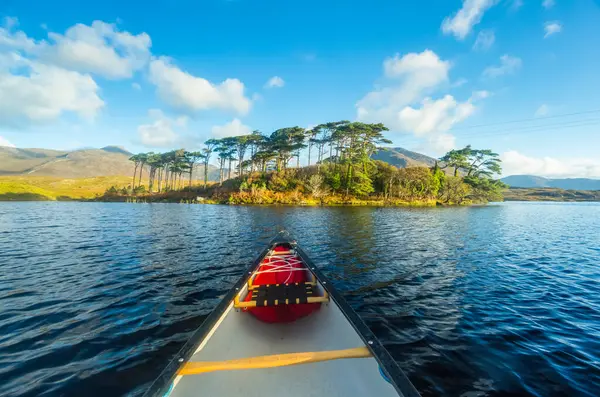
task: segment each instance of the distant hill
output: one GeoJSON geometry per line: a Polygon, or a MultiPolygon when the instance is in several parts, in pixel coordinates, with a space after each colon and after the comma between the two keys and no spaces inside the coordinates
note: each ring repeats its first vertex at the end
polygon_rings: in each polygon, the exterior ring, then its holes
{"type": "MultiPolygon", "coordinates": [[[[129,159],[132,154],[124,148],[116,146],[109,146],[99,149],[83,149],[71,151],[63,151],[33,148],[29,149],[12,148],[0,146],[0,175],[27,176],[47,176],[59,178],[87,178],[105,176],[132,176],[134,171],[134,165],[129,159]]],[[[218,169],[211,165],[209,169],[209,180],[218,180],[218,169]]],[[[199,166],[195,171],[196,178],[201,179],[203,175],[203,167],[199,166]]],[[[145,167],[146,177],[148,171],[145,167]]]]}
{"type": "Polygon", "coordinates": [[[430,167],[434,166],[436,159],[422,154],[407,150],[398,146],[397,148],[387,148],[384,150],[380,150],[372,156],[373,159],[383,161],[400,168],[419,166],[430,167]]]}
{"type": "Polygon", "coordinates": [[[592,191],[588,190],[568,190],[557,188],[518,188],[515,187],[508,189],[503,193],[505,201],[548,201],[571,202],[600,202],[600,190],[596,190],[592,191]]]}
{"type": "Polygon", "coordinates": [[[515,175],[502,178],[502,181],[511,187],[522,188],[557,188],[569,190],[600,190],[600,179],[578,178],[554,179],[547,178],[529,175],[515,175]]]}

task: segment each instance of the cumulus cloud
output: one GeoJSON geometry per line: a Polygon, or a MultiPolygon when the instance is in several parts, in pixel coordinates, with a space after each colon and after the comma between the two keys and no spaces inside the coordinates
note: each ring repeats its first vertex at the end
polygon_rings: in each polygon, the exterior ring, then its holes
{"type": "Polygon", "coordinates": [[[89,75],[67,70],[57,67],[27,60],[15,56],[11,65],[4,64],[5,68],[0,70],[0,124],[9,125],[18,125],[28,122],[41,123],[56,119],[65,112],[73,112],[84,118],[93,118],[105,104],[98,96],[99,87],[89,75]],[[13,74],[11,70],[19,71],[13,74]]]}
{"type": "Polygon", "coordinates": [[[493,30],[482,30],[477,36],[476,40],[473,46],[473,49],[479,51],[485,51],[491,48],[495,41],[495,34],[493,30]]]}
{"type": "Polygon", "coordinates": [[[548,105],[544,104],[542,104],[536,111],[534,114],[534,117],[542,117],[548,115],[550,110],[548,105]]]}
{"type": "Polygon", "coordinates": [[[239,119],[235,118],[230,122],[219,126],[213,126],[211,131],[214,138],[222,138],[229,137],[233,136],[246,135],[250,134],[252,130],[247,126],[242,123],[239,119]]]}
{"type": "Polygon", "coordinates": [[[14,148],[17,147],[5,138],[1,136],[0,137],[0,147],[9,147],[14,148]]]}
{"type": "Polygon", "coordinates": [[[472,31],[473,27],[480,22],[485,12],[490,8],[496,4],[499,0],[464,0],[461,9],[455,13],[452,17],[445,18],[442,24],[441,29],[444,34],[453,34],[457,39],[462,40],[472,31]]]}
{"type": "Polygon", "coordinates": [[[274,76],[270,78],[265,85],[265,88],[280,88],[284,86],[285,84],[284,80],[280,77],[278,76],[274,76]]]}
{"type": "Polygon", "coordinates": [[[471,101],[460,103],[456,101],[452,95],[447,95],[437,101],[427,97],[420,103],[420,107],[414,108],[410,106],[404,107],[398,114],[398,120],[405,130],[413,131],[416,136],[420,136],[427,135],[434,132],[447,131],[455,124],[468,118],[474,111],[475,107],[471,101]]]}
{"type": "Polygon", "coordinates": [[[548,9],[552,8],[555,4],[555,0],[543,0],[542,4],[544,8],[548,9]]]}
{"type": "Polygon", "coordinates": [[[428,138],[427,143],[427,149],[428,149],[435,153],[446,153],[452,149],[456,148],[456,139],[453,135],[445,133],[439,133],[432,136],[428,138]]]}
{"type": "Polygon", "coordinates": [[[139,83],[133,82],[135,83],[131,83],[133,84],[131,85],[133,89],[138,90],[138,91],[141,90],[141,85],[139,83]]]}
{"type": "Polygon", "coordinates": [[[2,26],[0,26],[0,51],[4,48],[11,50],[23,50],[30,51],[34,49],[37,45],[35,41],[27,36],[24,32],[14,30],[18,26],[18,22],[17,18],[5,17],[2,26]]]}
{"type": "Polygon", "coordinates": [[[562,31],[562,24],[558,21],[549,21],[544,24],[544,29],[545,33],[544,38],[547,38],[552,35],[558,33],[562,31]]]}
{"type": "Polygon", "coordinates": [[[173,65],[167,57],[161,57],[150,62],[149,79],[157,88],[159,97],[173,107],[194,111],[213,109],[231,110],[241,114],[247,114],[251,106],[251,102],[244,94],[244,84],[237,79],[228,79],[218,84],[214,84],[203,78],[195,76],[184,71],[173,65]]]}
{"type": "Polygon", "coordinates": [[[24,125],[29,122],[39,123],[46,122],[59,118],[63,113],[70,112],[86,118],[93,118],[105,104],[99,96],[99,87],[90,74],[94,74],[113,79],[130,77],[134,71],[143,67],[149,59],[150,37],[145,33],[134,35],[128,32],[119,30],[115,25],[96,20],[91,25],[77,24],[71,27],[63,34],[48,32],[48,40],[37,41],[29,37],[23,31],[17,30],[18,22],[17,18],[5,18],[0,31],[0,124],[11,125],[24,125]]]}
{"type": "Polygon", "coordinates": [[[357,103],[359,116],[366,116],[370,113],[394,113],[401,108],[420,99],[440,85],[448,82],[448,72],[450,68],[450,63],[442,60],[432,51],[426,50],[421,53],[410,53],[403,56],[397,54],[393,57],[385,60],[383,64],[385,76],[389,78],[391,85],[385,86],[369,93],[357,103]]]}
{"type": "Polygon", "coordinates": [[[500,65],[496,66],[491,66],[485,69],[482,76],[489,78],[495,78],[503,75],[512,74],[516,72],[522,65],[522,61],[520,58],[511,56],[506,54],[500,57],[500,65]]]}
{"type": "Polygon", "coordinates": [[[19,23],[15,18],[5,19],[4,27],[0,27],[0,47],[21,51],[29,57],[34,58],[41,62],[66,69],[83,73],[92,73],[108,78],[115,79],[132,77],[133,72],[145,66],[150,57],[151,39],[146,33],[134,35],[126,31],[119,31],[115,25],[95,20],[91,25],[77,24],[71,27],[63,34],[48,32],[48,40],[36,41],[29,37],[22,31],[14,30],[19,23]]]}
{"type": "Polygon", "coordinates": [[[126,31],[119,31],[115,25],[95,20],[91,25],[77,24],[69,28],[64,35],[51,32],[47,34],[53,43],[42,43],[37,50],[41,59],[54,64],[68,69],[95,74],[112,79],[130,78],[134,72],[145,66],[150,57],[151,38],[145,33],[134,35],[126,31]]]}
{"type": "Polygon", "coordinates": [[[564,158],[542,157],[540,158],[527,156],[517,151],[508,151],[501,154],[503,175],[510,175],[529,174],[548,177],[600,177],[600,160],[596,159],[576,158],[564,158]]]}
{"type": "Polygon", "coordinates": [[[183,127],[186,125],[187,118],[183,117],[173,119],[165,116],[161,110],[157,109],[152,109],[148,111],[149,117],[154,120],[149,124],[143,124],[138,127],[138,133],[141,143],[148,147],[164,148],[171,147],[180,140],[180,136],[175,131],[174,126],[183,127]]]}
{"type": "Polygon", "coordinates": [[[485,91],[476,92],[462,103],[449,94],[436,98],[431,95],[444,88],[450,88],[449,79],[450,62],[442,60],[432,51],[426,50],[421,53],[410,53],[403,56],[398,55],[384,60],[383,66],[386,79],[384,84],[366,95],[357,102],[357,120],[369,122],[382,122],[393,131],[413,134],[429,143],[429,149],[439,153],[454,145],[454,137],[446,133],[456,124],[470,117],[476,109],[476,103],[490,95],[485,91]]]}

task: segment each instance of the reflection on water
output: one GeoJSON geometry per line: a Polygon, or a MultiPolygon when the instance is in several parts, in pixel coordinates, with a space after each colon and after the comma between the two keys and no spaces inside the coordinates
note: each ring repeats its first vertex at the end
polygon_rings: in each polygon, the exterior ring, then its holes
{"type": "Polygon", "coordinates": [[[575,395],[596,396],[600,386],[600,234],[598,230],[600,204],[513,203],[477,208],[434,209],[243,207],[159,204],[75,203],[0,203],[0,395],[140,395],[235,281],[243,269],[274,234],[283,229],[290,231],[348,299],[425,396],[575,395]]]}

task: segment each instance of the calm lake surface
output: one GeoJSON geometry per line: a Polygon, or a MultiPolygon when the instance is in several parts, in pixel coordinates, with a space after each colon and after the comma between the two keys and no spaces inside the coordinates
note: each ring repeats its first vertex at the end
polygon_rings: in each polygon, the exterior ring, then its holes
{"type": "Polygon", "coordinates": [[[336,285],[381,340],[424,396],[600,396],[600,204],[571,203],[508,203],[483,207],[430,209],[249,207],[167,204],[82,203],[39,203],[0,203],[0,396],[106,396],[141,395],[266,243],[283,227],[290,231],[336,285]]]}

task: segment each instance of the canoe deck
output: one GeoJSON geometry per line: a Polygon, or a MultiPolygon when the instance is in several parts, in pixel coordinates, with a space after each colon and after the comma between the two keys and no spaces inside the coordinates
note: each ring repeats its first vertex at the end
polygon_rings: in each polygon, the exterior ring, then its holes
{"type": "MultiPolygon", "coordinates": [[[[382,377],[377,361],[373,357],[365,358],[344,359],[274,368],[220,371],[194,375],[178,376],[170,396],[175,397],[202,396],[231,396],[241,394],[246,397],[291,396],[358,396],[374,395],[384,397],[399,396],[394,387],[382,377]]],[[[209,333],[209,337],[197,349],[189,361],[218,361],[278,354],[349,349],[365,345],[335,304],[323,304],[319,310],[309,316],[290,323],[273,324],[261,322],[249,313],[237,310],[231,304],[214,327],[219,332],[209,333]]]]}
{"type": "Polygon", "coordinates": [[[371,331],[296,243],[281,232],[256,259],[202,325],[187,342],[146,392],[146,397],[237,396],[251,397],[300,396],[338,397],[368,396],[393,397],[420,397],[418,392],[371,331]]]}

